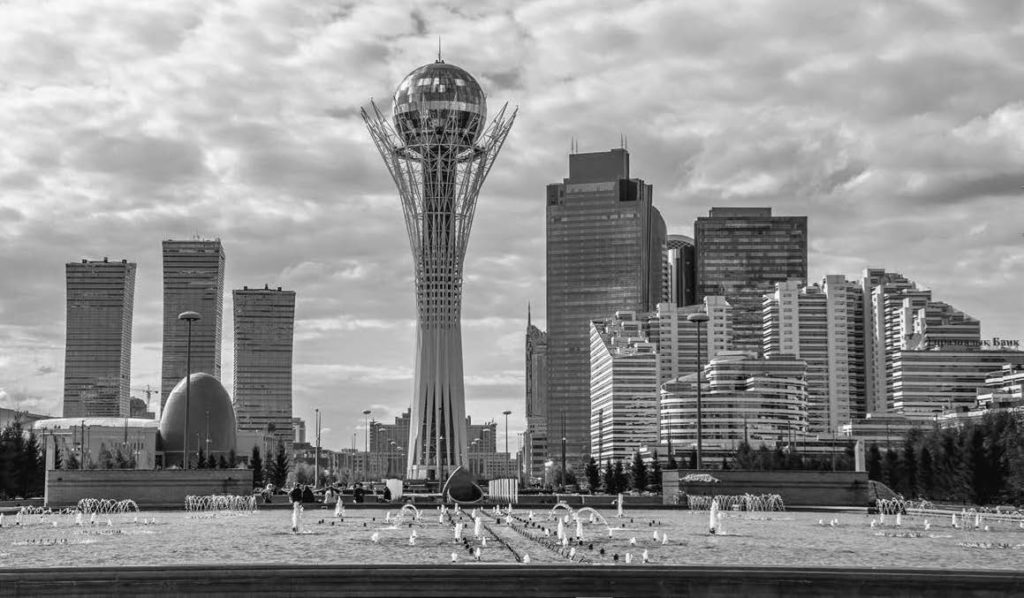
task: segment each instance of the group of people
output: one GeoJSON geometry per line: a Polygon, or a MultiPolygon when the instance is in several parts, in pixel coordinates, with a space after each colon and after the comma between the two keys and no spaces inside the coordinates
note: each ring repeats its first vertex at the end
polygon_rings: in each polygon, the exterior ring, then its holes
{"type": "MultiPolygon", "coordinates": [[[[296,483],[287,493],[290,503],[303,503],[318,502],[313,490],[310,485],[296,483]]],[[[324,489],[323,505],[333,505],[342,499],[343,493],[341,489],[331,486],[324,489]]],[[[367,492],[361,483],[355,483],[352,493],[354,503],[364,503],[367,492]]],[[[266,503],[270,503],[275,492],[274,484],[268,484],[265,488],[255,491],[266,503]]],[[[389,502],[393,499],[390,488],[385,487],[382,496],[384,502],[389,502]]]]}

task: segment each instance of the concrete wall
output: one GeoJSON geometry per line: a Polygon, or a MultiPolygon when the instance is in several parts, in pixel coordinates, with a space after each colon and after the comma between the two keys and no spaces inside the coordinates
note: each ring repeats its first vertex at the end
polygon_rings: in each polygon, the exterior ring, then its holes
{"type": "Polygon", "coordinates": [[[227,469],[223,470],[148,470],[54,470],[46,472],[45,487],[45,504],[50,507],[74,506],[81,498],[132,499],[141,507],[183,507],[186,495],[200,495],[223,494],[252,495],[252,471],[245,469],[227,469]]]}
{"type": "Polygon", "coordinates": [[[1011,571],[778,567],[700,566],[600,566],[596,567],[520,565],[262,565],[14,569],[0,569],[0,595],[73,597],[80,596],[178,596],[188,594],[211,596],[317,596],[321,595],[446,597],[515,595],[521,598],[587,596],[654,597],[705,596],[792,597],[934,596],[963,597],[1021,596],[1024,591],[1024,573],[1011,571]]]}
{"type": "Polygon", "coordinates": [[[664,470],[663,475],[663,499],[665,504],[677,504],[677,496],[681,493],[700,495],[780,494],[786,506],[845,506],[864,507],[869,506],[868,477],[866,472],[778,471],[715,470],[685,470],[664,470]],[[720,481],[717,483],[684,483],[679,480],[687,475],[699,473],[708,474],[720,481]]]}

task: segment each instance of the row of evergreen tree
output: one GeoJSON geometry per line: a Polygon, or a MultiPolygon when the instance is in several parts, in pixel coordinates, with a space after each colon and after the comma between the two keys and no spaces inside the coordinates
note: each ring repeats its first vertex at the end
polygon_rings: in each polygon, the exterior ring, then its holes
{"type": "Polygon", "coordinates": [[[288,477],[291,467],[290,461],[283,443],[278,443],[274,456],[270,461],[265,463],[258,447],[253,447],[249,462],[249,467],[253,472],[253,488],[262,488],[267,484],[272,484],[279,489],[284,488],[288,481],[288,477]]]}
{"type": "Polygon", "coordinates": [[[0,430],[0,499],[23,498],[42,495],[43,491],[45,472],[44,456],[35,434],[31,431],[26,435],[20,421],[16,420],[0,430]]]}
{"type": "MultiPolygon", "coordinates": [[[[632,490],[640,492],[647,491],[657,492],[661,491],[662,471],[657,452],[653,452],[651,464],[647,464],[637,451],[633,456],[628,471],[621,461],[613,462],[609,460],[602,469],[594,458],[590,458],[584,469],[584,473],[591,492],[603,492],[609,494],[615,494],[632,490]]],[[[670,455],[669,466],[673,466],[675,460],[670,455]]]]}
{"type": "Polygon", "coordinates": [[[882,482],[903,496],[921,498],[933,501],[978,504],[1024,504],[1024,414],[1000,412],[987,414],[977,422],[968,422],[963,427],[921,429],[915,428],[908,432],[901,450],[888,449],[884,451],[875,444],[868,448],[866,464],[870,478],[882,482]]]}

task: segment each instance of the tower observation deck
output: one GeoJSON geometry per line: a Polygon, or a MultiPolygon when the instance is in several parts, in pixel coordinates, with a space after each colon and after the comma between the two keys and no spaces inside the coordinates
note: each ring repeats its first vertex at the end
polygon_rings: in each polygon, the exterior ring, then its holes
{"type": "Polygon", "coordinates": [[[456,468],[467,463],[467,439],[461,334],[461,302],[464,260],[479,191],[511,128],[517,112],[505,103],[488,125],[485,93],[467,71],[439,60],[415,69],[400,83],[394,95],[393,121],[388,120],[374,102],[361,112],[373,140],[399,191],[414,262],[418,322],[414,396],[412,400],[407,474],[410,479],[442,479],[456,468]]]}

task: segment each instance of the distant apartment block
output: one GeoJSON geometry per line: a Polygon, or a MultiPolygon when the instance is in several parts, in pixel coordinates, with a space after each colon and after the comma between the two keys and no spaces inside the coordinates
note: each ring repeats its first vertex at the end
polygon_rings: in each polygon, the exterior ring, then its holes
{"type": "Polygon", "coordinates": [[[105,258],[101,261],[74,262],[66,264],[67,310],[63,410],[63,417],[130,417],[131,346],[136,265],[125,260],[112,262],[105,258]]]}
{"type": "Polygon", "coordinates": [[[196,311],[202,318],[192,324],[191,353],[191,373],[207,373],[220,380],[225,254],[220,240],[165,240],[163,244],[163,286],[164,292],[161,402],[161,413],[171,391],[186,375],[186,351],[188,328],[186,323],[177,318],[184,311],[196,311]]]}

